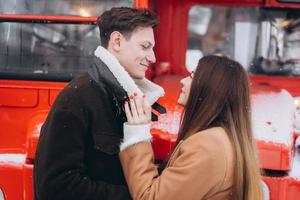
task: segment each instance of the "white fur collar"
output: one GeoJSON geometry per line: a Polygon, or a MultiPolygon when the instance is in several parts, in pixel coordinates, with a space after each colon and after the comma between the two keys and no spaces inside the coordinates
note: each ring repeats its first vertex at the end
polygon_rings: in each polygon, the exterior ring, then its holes
{"type": "Polygon", "coordinates": [[[158,99],[164,95],[164,91],[163,88],[156,84],[145,78],[140,80],[133,79],[119,62],[115,56],[111,54],[111,53],[101,46],[98,46],[96,50],[95,51],[95,56],[97,57],[104,62],[112,73],[119,83],[127,93],[129,97],[135,93],[139,95],[145,95],[151,105],[157,101],[158,99]]]}

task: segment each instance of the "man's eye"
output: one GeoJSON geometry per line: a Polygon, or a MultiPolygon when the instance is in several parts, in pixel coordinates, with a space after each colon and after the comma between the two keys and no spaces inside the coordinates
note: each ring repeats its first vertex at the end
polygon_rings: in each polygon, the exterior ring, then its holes
{"type": "Polygon", "coordinates": [[[146,50],[149,49],[149,46],[145,45],[142,45],[142,49],[146,50]]]}

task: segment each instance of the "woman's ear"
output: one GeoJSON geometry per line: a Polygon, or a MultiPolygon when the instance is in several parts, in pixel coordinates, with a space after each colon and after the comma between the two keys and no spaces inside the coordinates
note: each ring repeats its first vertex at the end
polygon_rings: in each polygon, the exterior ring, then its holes
{"type": "Polygon", "coordinates": [[[117,52],[119,52],[121,48],[121,44],[122,34],[120,32],[116,31],[115,31],[111,33],[109,43],[111,44],[109,44],[112,49],[117,52]]]}

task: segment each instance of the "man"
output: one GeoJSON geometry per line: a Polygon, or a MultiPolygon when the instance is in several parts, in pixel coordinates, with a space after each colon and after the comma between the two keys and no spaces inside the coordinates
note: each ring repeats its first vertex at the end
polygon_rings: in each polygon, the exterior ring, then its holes
{"type": "Polygon", "coordinates": [[[34,174],[34,192],[35,200],[87,200],[130,199],[130,197],[118,156],[120,146],[123,136],[123,123],[126,119],[123,107],[124,102],[132,95],[145,95],[151,105],[164,93],[163,89],[145,78],[145,73],[150,64],[155,62],[155,56],[153,50],[155,44],[154,39],[153,29],[158,23],[156,16],[150,11],[123,7],[112,9],[103,13],[97,21],[100,30],[101,44],[95,51],[95,63],[89,68],[88,72],[74,79],[64,89],[56,99],[42,128],[35,159],[34,174]]]}

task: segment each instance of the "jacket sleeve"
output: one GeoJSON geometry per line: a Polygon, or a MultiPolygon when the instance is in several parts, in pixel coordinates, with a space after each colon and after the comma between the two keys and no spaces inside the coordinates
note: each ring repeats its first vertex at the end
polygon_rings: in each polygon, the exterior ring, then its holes
{"type": "Polygon", "coordinates": [[[105,182],[96,181],[87,175],[87,167],[84,161],[86,159],[85,152],[86,148],[85,144],[87,132],[86,131],[87,129],[82,121],[78,117],[67,110],[57,110],[52,112],[42,130],[43,135],[40,141],[38,154],[40,158],[35,172],[37,185],[39,196],[44,200],[63,200],[80,199],[84,200],[129,199],[130,195],[126,186],[109,184],[105,182]]]}
{"type": "Polygon", "coordinates": [[[217,149],[214,142],[211,142],[204,139],[203,141],[191,142],[186,142],[180,146],[180,151],[176,157],[171,159],[172,164],[164,170],[160,176],[154,163],[154,158],[152,148],[150,143],[144,142],[133,145],[127,148],[119,154],[124,173],[128,184],[130,192],[134,200],[163,200],[167,199],[178,200],[186,199],[191,200],[198,200],[208,196],[221,185],[224,178],[225,170],[225,160],[222,156],[222,150],[215,151],[214,148],[217,149]]]}

